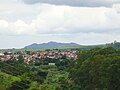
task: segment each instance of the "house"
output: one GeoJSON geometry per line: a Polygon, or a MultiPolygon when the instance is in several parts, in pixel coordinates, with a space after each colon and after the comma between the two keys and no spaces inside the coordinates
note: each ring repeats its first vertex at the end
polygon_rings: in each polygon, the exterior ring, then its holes
{"type": "Polygon", "coordinates": [[[47,65],[54,66],[55,66],[55,63],[50,63],[47,65]]]}
{"type": "Polygon", "coordinates": [[[0,56],[4,56],[4,53],[0,53],[0,56]]]}

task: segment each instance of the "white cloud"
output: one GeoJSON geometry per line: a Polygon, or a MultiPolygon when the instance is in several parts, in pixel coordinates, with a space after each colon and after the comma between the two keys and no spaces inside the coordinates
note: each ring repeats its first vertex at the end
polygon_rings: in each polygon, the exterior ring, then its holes
{"type": "MultiPolygon", "coordinates": [[[[19,19],[13,22],[12,22],[5,20],[1,20],[0,23],[0,27],[7,30],[9,33],[9,31],[14,34],[55,34],[76,33],[82,33],[80,32],[87,33],[94,32],[98,33],[100,32],[105,33],[118,31],[120,28],[120,13],[119,15],[118,10],[119,6],[117,4],[115,7],[115,4],[112,8],[100,7],[93,8],[85,7],[74,7],[64,6],[46,5],[42,5],[42,6],[38,8],[43,8],[39,11],[41,12],[33,19],[29,21],[31,22],[24,21],[26,20],[19,19]],[[46,8],[48,9],[45,9],[46,8]]],[[[35,9],[36,11],[36,8],[35,9]]]]}
{"type": "Polygon", "coordinates": [[[45,34],[51,33],[55,33],[56,32],[55,29],[61,27],[63,27],[64,21],[64,7],[51,6],[47,6],[50,8],[46,10],[41,12],[36,18],[37,19],[32,20],[31,24],[29,25],[34,29],[36,29],[38,33],[47,33],[45,34]]]}
{"type": "Polygon", "coordinates": [[[8,27],[8,22],[4,20],[0,20],[0,28],[4,28],[8,27]]]}
{"type": "MultiPolygon", "coordinates": [[[[46,4],[42,4],[28,5],[23,3],[19,3],[15,0],[11,0],[13,1],[11,3],[10,0],[0,1],[0,33],[1,43],[8,43],[6,47],[9,47],[9,45],[14,46],[14,44],[18,46],[23,46],[26,44],[36,42],[43,42],[52,41],[67,42],[71,41],[72,42],[76,42],[82,44],[94,44],[98,43],[109,42],[115,40],[119,40],[120,38],[119,34],[120,32],[120,4],[115,4],[111,7],[77,7],[65,6],[61,6],[46,4]],[[9,44],[8,41],[12,41],[9,44]],[[21,41],[19,42],[16,44],[17,41],[21,41]]],[[[4,47],[4,46],[5,45],[1,46],[0,47],[4,47]]]]}
{"type": "Polygon", "coordinates": [[[80,6],[91,7],[95,7],[104,6],[109,7],[116,3],[120,3],[120,0],[21,0],[28,4],[44,3],[52,4],[59,5],[64,5],[75,6],[82,7],[80,6]]]}
{"type": "Polygon", "coordinates": [[[93,33],[81,33],[77,34],[56,34],[52,35],[54,34],[49,35],[51,34],[33,35],[17,36],[6,36],[0,35],[0,38],[2,38],[0,46],[0,48],[22,48],[27,45],[29,45],[33,43],[45,43],[50,41],[65,42],[73,42],[78,43],[82,45],[92,45],[97,44],[110,43],[115,40],[120,41],[120,37],[119,33],[117,34],[109,34],[93,33]]]}

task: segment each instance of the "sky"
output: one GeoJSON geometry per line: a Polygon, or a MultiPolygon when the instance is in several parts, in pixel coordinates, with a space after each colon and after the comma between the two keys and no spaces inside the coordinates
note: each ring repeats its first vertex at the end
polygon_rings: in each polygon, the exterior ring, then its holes
{"type": "Polygon", "coordinates": [[[22,48],[27,45],[34,43],[43,43],[51,41],[62,42],[66,43],[69,42],[74,42],[83,45],[90,45],[107,43],[112,42],[115,40],[120,41],[120,0],[0,0],[0,48],[22,48]]]}

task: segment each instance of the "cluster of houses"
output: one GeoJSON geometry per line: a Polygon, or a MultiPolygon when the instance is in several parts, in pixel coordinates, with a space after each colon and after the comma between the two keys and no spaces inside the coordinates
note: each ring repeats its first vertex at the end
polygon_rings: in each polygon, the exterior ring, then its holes
{"type": "Polygon", "coordinates": [[[23,57],[24,61],[24,62],[29,63],[30,61],[34,61],[38,59],[44,58],[55,59],[77,59],[77,53],[76,55],[77,51],[78,50],[62,50],[54,49],[52,50],[39,51],[33,52],[28,51],[16,52],[0,52],[0,60],[3,61],[14,60],[18,60],[18,57],[21,56],[23,57]]]}
{"type": "Polygon", "coordinates": [[[11,52],[0,52],[0,60],[3,61],[14,60],[18,60],[18,58],[19,54],[14,54],[11,52]]]}

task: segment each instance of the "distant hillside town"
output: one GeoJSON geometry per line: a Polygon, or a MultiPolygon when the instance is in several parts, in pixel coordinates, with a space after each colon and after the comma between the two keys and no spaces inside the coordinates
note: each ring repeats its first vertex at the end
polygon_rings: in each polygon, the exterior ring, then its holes
{"type": "Polygon", "coordinates": [[[56,49],[50,50],[48,49],[44,51],[36,51],[34,52],[30,51],[26,51],[12,52],[0,52],[0,60],[3,61],[14,60],[18,60],[21,56],[24,60],[24,62],[28,63],[32,61],[33,62],[38,59],[43,59],[41,58],[46,59],[44,58],[53,59],[77,59],[77,53],[76,55],[77,51],[78,50],[62,50],[56,49]]]}
{"type": "MultiPolygon", "coordinates": [[[[19,60],[20,57],[22,57],[24,61],[24,62],[28,63],[30,62],[34,62],[38,59],[69,59],[76,60],[77,58],[77,51],[79,50],[75,49],[46,49],[43,51],[38,50],[40,51],[31,51],[27,50],[21,51],[14,51],[14,53],[11,49],[11,51],[0,51],[0,60],[2,61],[15,60],[19,60]]],[[[97,45],[89,47],[88,46],[84,46],[84,50],[86,48],[88,48],[88,50],[92,48],[99,47],[104,47],[102,48],[107,47],[120,48],[120,42],[118,42],[115,40],[114,42],[101,45],[97,45]]],[[[59,46],[61,45],[61,46],[64,45],[62,42],[62,45],[61,44],[61,43],[52,42],[48,42],[50,43],[45,43],[44,45],[49,46],[55,44],[57,45],[55,46],[59,46]]],[[[38,46],[42,45],[43,46],[43,44],[38,44],[40,45],[38,46]]],[[[72,44],[73,46],[73,43],[72,44]]]]}

